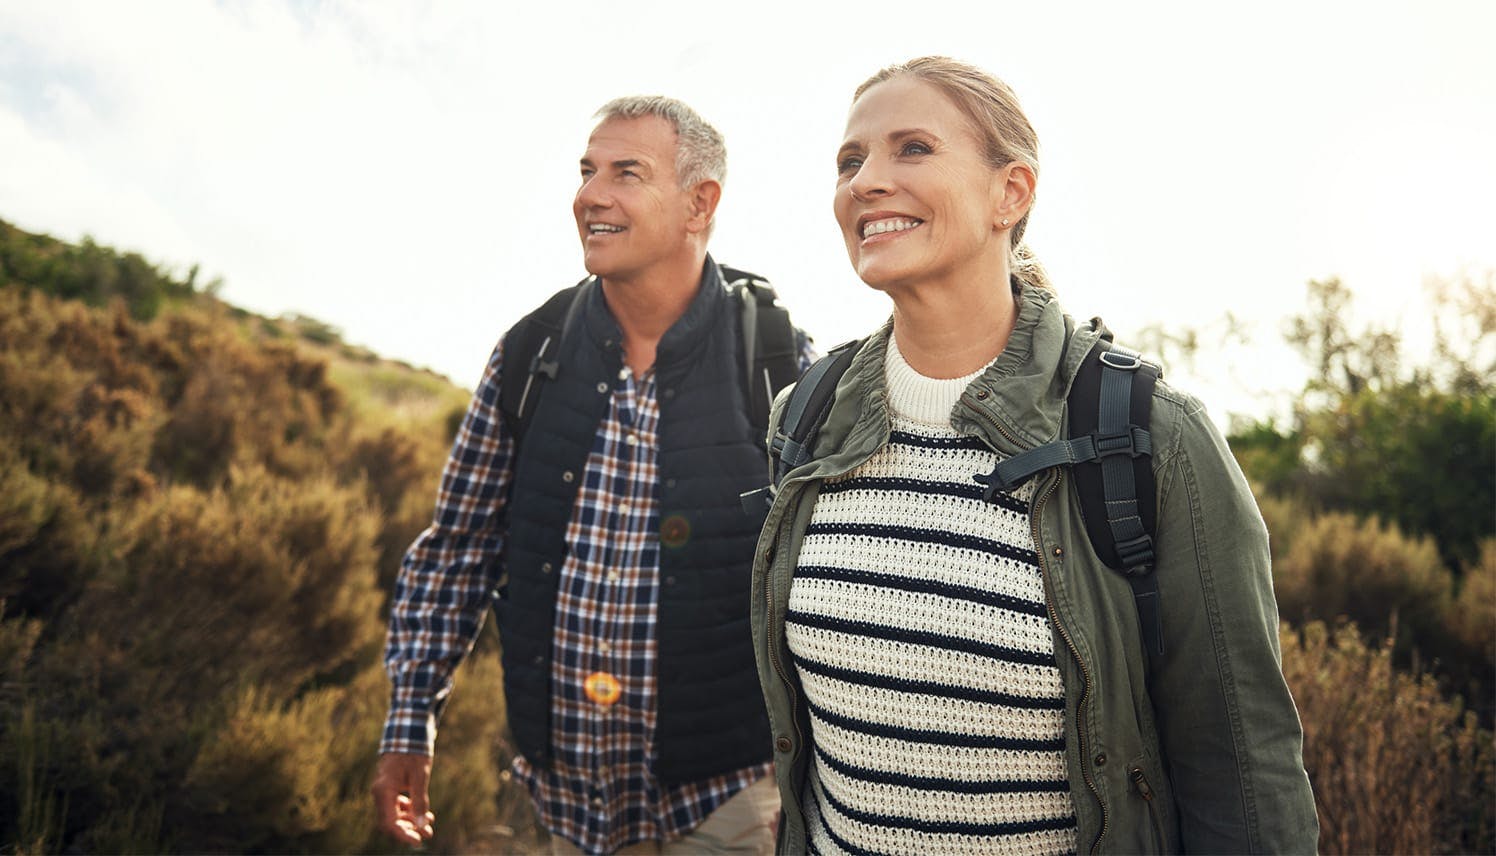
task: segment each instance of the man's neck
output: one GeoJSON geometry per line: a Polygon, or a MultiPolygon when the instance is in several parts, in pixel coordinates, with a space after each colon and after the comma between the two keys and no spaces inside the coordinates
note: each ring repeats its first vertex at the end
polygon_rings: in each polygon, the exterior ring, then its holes
{"type": "Polygon", "coordinates": [[[685,312],[697,293],[706,254],[704,247],[700,252],[669,266],[658,266],[643,274],[626,279],[602,277],[602,286],[605,299],[622,332],[626,363],[635,376],[641,376],[654,365],[656,350],[662,337],[685,312]]]}

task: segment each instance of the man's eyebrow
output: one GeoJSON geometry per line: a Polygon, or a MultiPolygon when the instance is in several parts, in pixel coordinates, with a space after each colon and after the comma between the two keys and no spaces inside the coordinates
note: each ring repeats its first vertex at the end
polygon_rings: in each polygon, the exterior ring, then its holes
{"type": "Polygon", "coordinates": [[[612,167],[619,170],[626,169],[647,168],[643,162],[637,159],[624,159],[622,160],[616,160],[611,163],[612,167]]]}

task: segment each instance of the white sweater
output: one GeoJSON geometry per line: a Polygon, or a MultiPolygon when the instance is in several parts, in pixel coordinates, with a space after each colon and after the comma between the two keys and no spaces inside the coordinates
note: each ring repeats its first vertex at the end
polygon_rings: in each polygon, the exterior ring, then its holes
{"type": "Polygon", "coordinates": [[[803,806],[812,853],[1074,853],[1076,824],[1064,759],[1063,694],[1028,513],[1032,483],[987,504],[973,475],[990,473],[998,457],[978,440],[953,431],[949,416],[960,394],[978,374],[950,380],[926,379],[907,365],[890,338],[886,369],[893,433],[889,444],[856,470],[824,484],[802,546],[790,596],[786,635],[810,706],[814,754],[803,806]]]}

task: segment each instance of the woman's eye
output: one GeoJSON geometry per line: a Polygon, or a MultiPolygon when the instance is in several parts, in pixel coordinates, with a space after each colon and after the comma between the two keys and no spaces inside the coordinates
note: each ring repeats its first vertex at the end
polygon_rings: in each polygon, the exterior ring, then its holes
{"type": "Polygon", "coordinates": [[[844,174],[859,169],[863,163],[863,159],[859,156],[848,156],[841,159],[838,163],[838,174],[844,174]]]}
{"type": "Polygon", "coordinates": [[[932,153],[932,148],[923,142],[911,141],[905,143],[900,150],[902,154],[907,156],[914,155],[924,155],[932,153]]]}

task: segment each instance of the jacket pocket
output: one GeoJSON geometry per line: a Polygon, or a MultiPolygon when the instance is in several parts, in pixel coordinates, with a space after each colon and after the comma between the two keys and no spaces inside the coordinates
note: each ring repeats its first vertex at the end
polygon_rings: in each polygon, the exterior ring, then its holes
{"type": "Polygon", "coordinates": [[[1142,766],[1135,763],[1129,767],[1128,773],[1133,789],[1145,802],[1154,840],[1154,852],[1162,853],[1167,851],[1167,839],[1164,833],[1158,802],[1159,796],[1153,789],[1142,766]]]}

